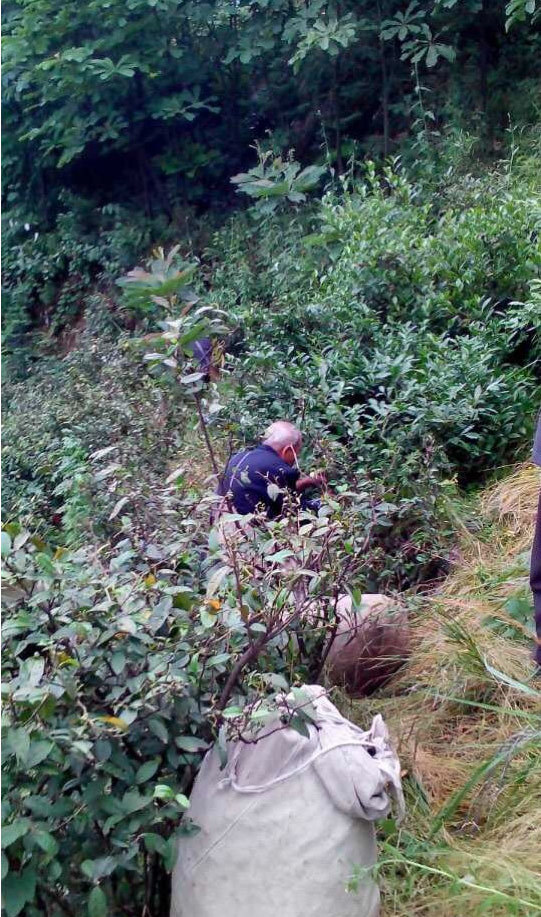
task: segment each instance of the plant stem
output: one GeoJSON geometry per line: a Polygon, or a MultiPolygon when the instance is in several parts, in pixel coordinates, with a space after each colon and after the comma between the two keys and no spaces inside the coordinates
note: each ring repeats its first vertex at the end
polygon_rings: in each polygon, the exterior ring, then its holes
{"type": "Polygon", "coordinates": [[[213,469],[214,473],[217,478],[219,475],[219,469],[213,447],[209,436],[206,422],[202,410],[200,393],[196,393],[194,396],[200,425],[205,441],[213,469]]]}

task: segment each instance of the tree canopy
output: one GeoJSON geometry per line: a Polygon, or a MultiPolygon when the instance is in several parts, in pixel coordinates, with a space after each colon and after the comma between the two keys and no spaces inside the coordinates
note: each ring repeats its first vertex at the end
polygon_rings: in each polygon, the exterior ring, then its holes
{"type": "Polygon", "coordinates": [[[149,211],[172,210],[177,202],[206,204],[229,193],[229,177],[255,160],[250,146],[257,140],[279,152],[293,147],[302,165],[328,161],[341,172],[353,151],[389,154],[420,124],[434,133],[441,132],[452,114],[455,123],[471,126],[480,119],[488,147],[507,126],[509,116],[524,121],[535,112],[541,47],[536,0],[411,0],[233,0],[88,0],[8,0],[4,5],[4,90],[6,141],[5,160],[8,200],[42,213],[44,205],[53,213],[62,190],[90,194],[102,204],[129,194],[149,211]]]}

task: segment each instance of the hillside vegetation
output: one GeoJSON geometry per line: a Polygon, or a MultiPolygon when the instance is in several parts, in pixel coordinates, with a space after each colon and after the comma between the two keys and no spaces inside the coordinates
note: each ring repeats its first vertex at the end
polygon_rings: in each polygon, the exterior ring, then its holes
{"type": "MultiPolygon", "coordinates": [[[[531,602],[526,585],[526,564],[538,475],[527,467],[486,495],[481,517],[471,488],[527,449],[539,387],[539,199],[535,192],[534,161],[526,151],[509,167],[476,178],[451,165],[442,186],[411,181],[399,166],[366,166],[308,211],[237,214],[197,252],[186,246],[158,254],[134,282],[95,292],[71,335],[37,340],[39,360],[31,375],[6,382],[4,527],[5,807],[7,839],[3,862],[7,914],[58,914],[88,906],[90,913],[165,914],[176,831],[191,830],[186,798],[205,748],[258,721],[282,688],[323,677],[323,631],[295,615],[296,576],[283,561],[293,552],[311,572],[310,598],[326,602],[326,627],[332,627],[332,597],[343,591],[402,591],[417,633],[410,663],[384,693],[342,708],[363,724],[376,709],[386,715],[402,755],[409,804],[407,823],[383,825],[381,870],[387,914],[532,914],[541,908],[535,881],[539,774],[538,691],[531,679],[531,602]],[[232,567],[219,567],[219,548],[208,522],[215,473],[236,443],[256,438],[269,420],[283,415],[299,422],[307,435],[304,464],[326,467],[334,492],[300,532],[293,518],[268,525],[251,551],[238,547],[232,567]],[[189,341],[207,331],[227,343],[220,381],[205,385],[194,372],[189,341]],[[276,633],[276,614],[289,614],[290,628],[276,633]]],[[[298,713],[291,724],[305,729],[298,713]]]]}
{"type": "Polygon", "coordinates": [[[384,829],[380,867],[386,915],[440,915],[455,917],[466,914],[535,914],[541,911],[538,855],[540,796],[540,693],[531,677],[530,640],[533,629],[528,581],[528,559],[540,482],[539,469],[526,465],[507,475],[502,482],[484,491],[474,508],[479,523],[476,529],[461,528],[455,570],[435,593],[421,603],[415,618],[416,650],[401,677],[380,697],[352,704],[343,698],[343,711],[361,723],[376,711],[383,713],[399,746],[408,801],[407,820],[397,829],[392,820],[384,829]]]}
{"type": "Polygon", "coordinates": [[[286,689],[296,698],[287,723],[304,736],[311,716],[302,702],[302,684],[329,681],[325,643],[336,631],[337,597],[348,591],[356,608],[364,591],[400,596],[412,623],[411,657],[384,689],[355,703],[333,687],[333,697],[347,715],[365,726],[374,712],[384,713],[401,756],[409,812],[399,827],[391,817],[380,828],[380,880],[386,917],[539,914],[539,682],[534,678],[532,607],[526,572],[540,474],[527,463],[541,392],[540,8],[537,0],[234,0],[31,0],[6,0],[3,6],[4,173],[3,266],[3,808],[2,889],[6,917],[166,917],[177,835],[192,831],[188,796],[205,751],[262,725],[286,689]],[[276,418],[294,421],[303,431],[302,469],[326,472],[330,486],[317,513],[291,511],[259,528],[253,540],[221,542],[210,524],[217,478],[231,453],[257,439],[276,418]],[[191,346],[206,336],[214,342],[212,379],[205,379],[191,346]]]}

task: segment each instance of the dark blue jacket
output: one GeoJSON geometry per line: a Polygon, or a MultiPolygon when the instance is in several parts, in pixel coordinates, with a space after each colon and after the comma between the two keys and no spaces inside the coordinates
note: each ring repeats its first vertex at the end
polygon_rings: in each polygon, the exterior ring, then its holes
{"type": "Polygon", "coordinates": [[[295,491],[296,483],[300,475],[299,470],[289,465],[269,446],[263,444],[252,448],[243,450],[232,456],[228,463],[217,491],[222,497],[230,493],[234,510],[243,515],[254,512],[258,506],[266,507],[268,518],[275,518],[281,513],[283,505],[283,495],[268,496],[268,484],[274,484],[283,490],[295,491]]]}

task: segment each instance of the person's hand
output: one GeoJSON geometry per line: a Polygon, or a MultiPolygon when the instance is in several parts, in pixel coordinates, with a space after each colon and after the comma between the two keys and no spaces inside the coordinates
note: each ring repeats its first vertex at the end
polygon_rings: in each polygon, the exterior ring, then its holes
{"type": "Polygon", "coordinates": [[[302,493],[306,490],[312,488],[326,489],[327,485],[327,479],[325,473],[318,473],[311,475],[299,478],[296,484],[296,490],[302,493]]]}

